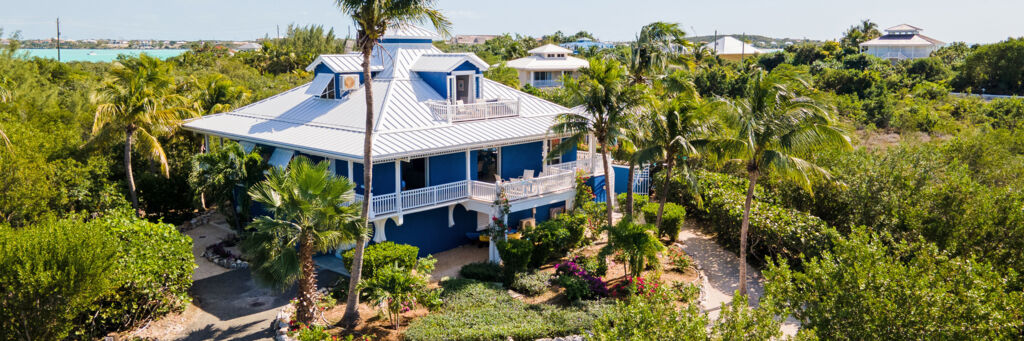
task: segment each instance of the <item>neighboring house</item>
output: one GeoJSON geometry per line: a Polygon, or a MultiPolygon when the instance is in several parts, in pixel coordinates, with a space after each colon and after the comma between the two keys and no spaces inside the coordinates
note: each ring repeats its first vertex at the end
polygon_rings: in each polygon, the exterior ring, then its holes
{"type": "Polygon", "coordinates": [[[577,70],[590,66],[586,60],[572,56],[573,51],[553,44],[547,44],[528,51],[530,56],[509,61],[505,65],[518,70],[520,86],[528,84],[538,88],[555,87],[561,86],[561,80],[564,75],[577,76],[577,70]]]}
{"type": "Polygon", "coordinates": [[[577,52],[586,51],[592,48],[601,49],[612,48],[616,45],[609,43],[600,42],[587,38],[580,38],[575,41],[566,43],[559,44],[560,46],[577,52]]]}
{"type": "Polygon", "coordinates": [[[482,44],[489,40],[493,39],[497,37],[497,35],[457,35],[451,39],[451,43],[454,44],[477,45],[482,44]]]}
{"type": "Polygon", "coordinates": [[[243,44],[237,48],[237,51],[255,51],[260,50],[262,49],[262,45],[257,43],[249,42],[243,44]]]}
{"type": "MultiPolygon", "coordinates": [[[[541,222],[573,205],[575,171],[601,175],[592,147],[571,151],[545,162],[548,151],[562,140],[548,131],[558,115],[571,110],[482,77],[489,65],[472,53],[443,53],[430,43],[440,38],[434,32],[412,26],[393,27],[373,51],[371,67],[374,107],[373,181],[370,217],[374,242],[391,241],[419,246],[422,255],[447,250],[470,241],[490,224],[498,192],[504,192],[512,210],[506,221],[513,228],[525,221],[541,222]]],[[[363,200],[363,149],[365,118],[365,88],[359,53],[321,55],[306,69],[314,74],[312,82],[229,112],[194,119],[184,124],[184,128],[199,134],[237,140],[248,150],[255,148],[275,167],[285,167],[293,157],[301,155],[316,161],[329,160],[334,173],[352,179],[357,185],[357,200],[363,200]]],[[[603,176],[590,179],[596,184],[603,184],[603,176]]]]}
{"type": "Polygon", "coordinates": [[[882,36],[860,44],[861,50],[868,54],[881,58],[895,61],[907,59],[925,58],[930,56],[930,54],[946,44],[941,41],[919,34],[923,29],[906,24],[902,24],[885,30],[886,34],[882,36]]]}
{"type": "Polygon", "coordinates": [[[724,36],[702,46],[707,50],[712,51],[721,58],[726,60],[739,61],[746,57],[753,56],[764,53],[764,51],[731,36],[724,36]]]}

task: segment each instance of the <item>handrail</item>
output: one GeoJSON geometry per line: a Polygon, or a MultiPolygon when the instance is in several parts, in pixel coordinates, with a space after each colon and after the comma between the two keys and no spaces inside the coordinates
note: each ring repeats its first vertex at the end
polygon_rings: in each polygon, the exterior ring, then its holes
{"type": "Polygon", "coordinates": [[[481,120],[519,116],[520,104],[519,99],[484,99],[474,103],[470,103],[454,104],[447,101],[439,101],[435,100],[423,102],[427,105],[435,119],[452,123],[457,122],[481,120]]]}

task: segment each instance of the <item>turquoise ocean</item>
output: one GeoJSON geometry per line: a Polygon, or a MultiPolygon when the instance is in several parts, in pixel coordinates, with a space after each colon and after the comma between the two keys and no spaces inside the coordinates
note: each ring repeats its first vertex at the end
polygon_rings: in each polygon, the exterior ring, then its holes
{"type": "MultiPolygon", "coordinates": [[[[89,62],[110,62],[116,59],[120,55],[124,55],[137,56],[142,53],[161,59],[164,59],[177,56],[189,50],[186,49],[60,49],[61,61],[66,62],[78,61],[89,62]]],[[[57,59],[57,49],[19,49],[18,53],[26,53],[31,57],[37,57],[53,59],[57,59]]]]}

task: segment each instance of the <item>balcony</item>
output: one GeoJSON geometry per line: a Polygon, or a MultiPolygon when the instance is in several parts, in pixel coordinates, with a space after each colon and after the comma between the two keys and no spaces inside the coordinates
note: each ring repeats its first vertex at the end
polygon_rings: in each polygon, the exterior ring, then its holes
{"type": "Polygon", "coordinates": [[[520,105],[519,100],[499,99],[488,99],[473,103],[451,103],[447,101],[429,101],[425,102],[435,119],[442,121],[446,121],[450,123],[459,122],[483,120],[518,116],[520,105]]]}
{"type": "Polygon", "coordinates": [[[560,87],[562,84],[561,80],[533,80],[532,85],[533,86],[537,88],[558,87],[560,87]]]}

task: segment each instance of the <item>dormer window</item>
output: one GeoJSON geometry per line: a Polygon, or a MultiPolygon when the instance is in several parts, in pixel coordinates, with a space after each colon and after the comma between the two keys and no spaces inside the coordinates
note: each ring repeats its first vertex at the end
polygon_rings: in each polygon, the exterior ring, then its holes
{"type": "Polygon", "coordinates": [[[323,91],[320,96],[320,98],[325,99],[335,99],[337,98],[335,88],[335,84],[334,77],[332,77],[330,81],[323,91]]]}

